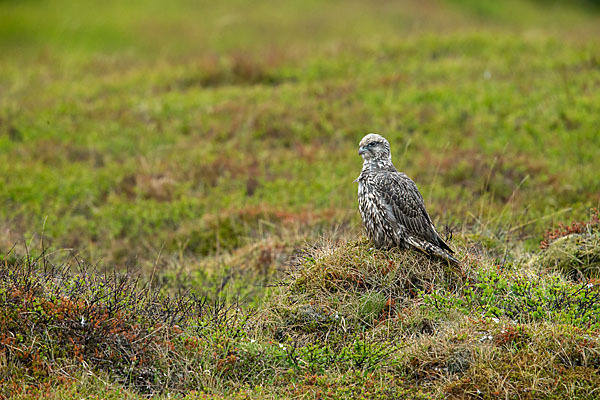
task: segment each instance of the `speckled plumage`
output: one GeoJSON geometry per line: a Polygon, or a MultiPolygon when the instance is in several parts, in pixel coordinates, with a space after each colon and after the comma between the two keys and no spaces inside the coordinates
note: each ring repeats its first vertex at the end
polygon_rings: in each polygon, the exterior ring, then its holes
{"type": "Polygon", "coordinates": [[[372,133],[365,136],[360,142],[359,153],[363,158],[363,167],[360,175],[356,180],[358,184],[358,195],[359,209],[366,234],[376,247],[381,248],[399,247],[404,248],[415,248],[424,252],[444,259],[451,262],[458,263],[457,259],[452,256],[453,251],[440,237],[431,220],[425,208],[423,199],[414,182],[405,174],[397,171],[392,162],[389,142],[382,136],[372,133]]]}

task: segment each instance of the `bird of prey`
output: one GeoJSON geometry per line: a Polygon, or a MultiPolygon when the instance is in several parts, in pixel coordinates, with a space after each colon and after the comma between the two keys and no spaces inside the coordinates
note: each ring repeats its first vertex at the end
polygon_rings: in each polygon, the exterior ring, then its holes
{"type": "Polygon", "coordinates": [[[361,140],[358,153],[364,159],[362,170],[356,181],[358,185],[358,195],[359,209],[364,227],[367,235],[377,248],[399,247],[403,249],[415,248],[432,256],[439,257],[449,262],[459,264],[458,260],[452,256],[453,252],[447,244],[441,239],[426,210],[423,198],[414,182],[405,174],[397,170],[392,162],[389,142],[381,135],[370,133],[361,140]]]}

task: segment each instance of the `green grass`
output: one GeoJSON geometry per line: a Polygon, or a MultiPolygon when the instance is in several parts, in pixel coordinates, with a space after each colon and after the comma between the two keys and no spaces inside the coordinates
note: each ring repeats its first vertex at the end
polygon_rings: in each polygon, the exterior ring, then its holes
{"type": "MultiPolygon", "coordinates": [[[[143,279],[174,296],[180,289],[255,311],[280,333],[301,342],[302,359],[314,357],[315,366],[297,369],[292,358],[267,344],[284,340],[270,331],[251,330],[262,348],[239,350],[249,358],[239,371],[200,380],[207,396],[243,398],[313,396],[416,397],[470,396],[493,385],[493,368],[512,365],[505,355],[477,343],[464,314],[491,318],[490,309],[533,339],[513,354],[521,363],[557,355],[543,351],[546,339],[560,337],[572,326],[588,330],[595,301],[577,289],[597,275],[597,231],[590,227],[580,239],[567,236],[540,253],[539,244],[559,222],[589,221],[590,209],[600,206],[600,122],[600,16],[596,2],[512,1],[486,3],[462,0],[427,2],[296,2],[149,2],[0,1],[0,258],[46,253],[46,260],[59,264],[74,257],[88,261],[102,271],[139,269],[143,279]],[[465,264],[462,274],[441,270],[424,259],[392,253],[413,266],[408,285],[398,273],[382,276],[361,263],[373,256],[361,240],[354,180],[362,167],[356,144],[368,132],[380,132],[390,140],[395,165],[415,180],[439,229],[448,226],[465,264]],[[456,380],[448,374],[421,390],[419,378],[406,371],[412,353],[427,377],[440,362],[400,349],[393,365],[376,363],[367,371],[355,366],[361,344],[367,343],[377,361],[378,346],[391,340],[373,324],[373,317],[402,304],[415,313],[406,322],[391,318],[386,326],[416,349],[454,336],[472,338],[441,350],[452,372],[476,365],[481,373],[456,380]],[[326,239],[348,252],[314,264],[301,262],[291,276],[285,276],[300,251],[326,239]],[[316,305],[348,315],[346,329],[369,337],[333,335],[328,342],[321,337],[338,323],[321,315],[316,305]],[[324,366],[331,351],[346,355],[335,371],[324,366]],[[527,273],[544,274],[544,279],[527,287],[522,281],[527,273]],[[557,310],[551,296],[575,296],[557,310]],[[263,356],[266,374],[247,370],[263,356]],[[495,279],[497,264],[511,269],[509,276],[495,279]],[[426,314],[417,304],[436,304],[434,316],[426,314]],[[311,326],[311,332],[299,333],[290,327],[295,323],[311,326]],[[534,296],[534,305],[513,298],[525,293],[534,296]],[[342,271],[327,275],[340,259],[346,260],[342,271]],[[357,276],[370,287],[351,286],[357,276]],[[509,309],[515,301],[530,311],[509,309]],[[289,291],[271,286],[283,280],[289,291]],[[391,376],[398,385],[385,387],[391,376]],[[423,329],[425,338],[411,338],[423,329]],[[574,241],[567,251],[558,246],[574,241]]],[[[101,370],[91,379],[84,370],[74,370],[59,396],[78,396],[79,390],[101,398],[135,390],[101,370]]],[[[590,387],[597,377],[597,364],[568,367],[565,387],[539,389],[550,398],[560,398],[590,387]]],[[[509,373],[499,393],[522,398],[538,378],[509,373]]],[[[167,384],[181,396],[204,397],[167,384]]]]}

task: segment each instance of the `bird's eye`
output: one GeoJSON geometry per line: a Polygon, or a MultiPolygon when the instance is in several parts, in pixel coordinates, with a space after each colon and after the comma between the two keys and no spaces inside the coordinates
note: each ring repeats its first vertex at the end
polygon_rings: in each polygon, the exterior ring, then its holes
{"type": "Polygon", "coordinates": [[[368,144],[367,147],[373,147],[377,144],[374,142],[372,142],[368,144]]]}

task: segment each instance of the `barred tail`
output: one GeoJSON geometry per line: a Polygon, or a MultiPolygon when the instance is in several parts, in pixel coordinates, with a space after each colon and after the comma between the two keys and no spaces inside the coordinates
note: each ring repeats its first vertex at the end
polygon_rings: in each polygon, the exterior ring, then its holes
{"type": "Polygon", "coordinates": [[[456,264],[456,265],[460,264],[460,261],[454,257],[447,251],[423,239],[411,236],[408,236],[406,239],[407,243],[419,250],[429,255],[435,256],[443,259],[450,263],[456,264]]]}

